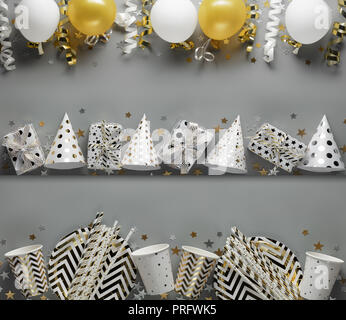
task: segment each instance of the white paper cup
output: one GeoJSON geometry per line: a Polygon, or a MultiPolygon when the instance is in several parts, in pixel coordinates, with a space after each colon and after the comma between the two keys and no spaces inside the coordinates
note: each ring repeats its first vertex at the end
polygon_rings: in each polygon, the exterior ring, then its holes
{"type": "Polygon", "coordinates": [[[132,253],[132,258],[138,269],[145,287],[147,294],[152,295],[156,295],[168,292],[174,290],[174,282],[173,278],[171,262],[169,250],[169,244],[158,244],[138,249],[132,253]]]}
{"type": "Polygon", "coordinates": [[[341,268],[344,261],[335,257],[334,257],[320,253],[312,252],[306,252],[306,259],[303,279],[300,288],[301,296],[306,299],[311,300],[328,300],[331,292],[341,268]]]}
{"type": "Polygon", "coordinates": [[[189,298],[195,299],[199,297],[206,283],[214,268],[219,257],[215,254],[205,250],[189,246],[182,246],[183,252],[180,262],[177,276],[175,284],[175,291],[189,298]]]}
{"type": "Polygon", "coordinates": [[[6,253],[5,255],[10,265],[11,269],[14,274],[15,278],[16,287],[20,289],[22,293],[25,297],[36,296],[42,294],[48,290],[48,286],[45,267],[44,258],[42,252],[42,245],[32,245],[25,247],[19,248],[12,251],[6,253]]]}

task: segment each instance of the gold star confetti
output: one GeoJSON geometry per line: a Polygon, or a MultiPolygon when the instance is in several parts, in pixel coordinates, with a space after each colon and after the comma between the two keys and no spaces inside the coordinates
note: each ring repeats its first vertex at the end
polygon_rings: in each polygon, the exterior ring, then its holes
{"type": "Polygon", "coordinates": [[[225,55],[225,59],[228,60],[232,59],[231,58],[231,55],[229,53],[225,55]]]}
{"type": "Polygon", "coordinates": [[[172,250],[172,254],[179,255],[180,249],[176,246],[177,247],[170,249],[172,250]]]}
{"type": "Polygon", "coordinates": [[[225,124],[229,121],[225,118],[222,118],[221,120],[223,124],[225,124]]]}
{"type": "Polygon", "coordinates": [[[165,130],[166,129],[160,128],[157,130],[158,135],[161,136],[164,134],[165,130]]]}
{"type": "Polygon", "coordinates": [[[306,136],[306,132],[305,129],[298,129],[298,131],[297,135],[303,137],[305,134],[306,136]]]}
{"type": "Polygon", "coordinates": [[[250,63],[256,63],[257,59],[256,61],[256,58],[253,57],[250,61],[252,62],[250,63]]]}
{"type": "Polygon", "coordinates": [[[36,237],[35,234],[31,234],[30,236],[29,234],[29,239],[33,241],[37,238],[36,237]]]}
{"type": "Polygon", "coordinates": [[[172,172],[166,170],[163,174],[163,176],[168,176],[172,175],[172,172]]]}
{"type": "Polygon", "coordinates": [[[133,115],[129,112],[127,112],[125,115],[126,118],[129,118],[133,115]]]}
{"type": "Polygon", "coordinates": [[[346,145],[344,145],[339,149],[344,153],[346,153],[346,145]]]}
{"type": "Polygon", "coordinates": [[[197,169],[195,170],[194,170],[193,174],[197,176],[202,175],[202,171],[198,169],[197,169]]]}
{"type": "Polygon", "coordinates": [[[14,300],[14,297],[15,293],[10,290],[6,293],[5,293],[7,300],[11,299],[14,300]]]}
{"type": "Polygon", "coordinates": [[[186,58],[186,62],[189,63],[193,62],[192,61],[192,59],[193,58],[190,57],[186,58]]]}
{"type": "Polygon", "coordinates": [[[98,176],[97,172],[95,171],[93,172],[91,172],[90,175],[93,176],[98,176]]]}
{"type": "Polygon", "coordinates": [[[346,123],[346,117],[343,122],[345,125],[346,123]]]}
{"type": "Polygon", "coordinates": [[[282,24],[280,24],[279,27],[279,31],[285,31],[285,26],[282,24]]]}
{"type": "Polygon", "coordinates": [[[46,124],[44,123],[46,122],[42,121],[40,123],[39,121],[39,126],[42,127],[46,124]]]}
{"type": "Polygon", "coordinates": [[[228,45],[230,41],[228,40],[230,39],[225,39],[224,42],[225,45],[228,45]]]}
{"type": "Polygon", "coordinates": [[[205,300],[213,300],[212,297],[206,297],[205,300]]]}
{"type": "Polygon", "coordinates": [[[325,246],[319,242],[321,241],[318,241],[318,243],[314,244],[315,250],[319,250],[322,251],[322,247],[325,246]]]}
{"type": "Polygon", "coordinates": [[[223,251],[219,248],[215,251],[215,254],[221,257],[223,255],[223,251]]]}
{"type": "Polygon", "coordinates": [[[144,233],[141,237],[142,240],[146,241],[148,238],[149,237],[145,234],[144,233]]]}
{"type": "Polygon", "coordinates": [[[163,299],[167,300],[168,298],[168,293],[163,293],[161,294],[160,295],[161,299],[163,299]]]}
{"type": "Polygon", "coordinates": [[[40,300],[47,300],[47,297],[44,295],[43,294],[40,298],[40,300]]]}
{"type": "Polygon", "coordinates": [[[264,7],[269,8],[270,6],[270,5],[269,1],[266,0],[264,3],[264,7]]]}
{"type": "Polygon", "coordinates": [[[256,45],[256,48],[261,48],[261,43],[256,43],[255,47],[256,45]]]}
{"type": "Polygon", "coordinates": [[[81,39],[83,36],[84,35],[80,32],[76,32],[75,35],[75,36],[77,39],[81,39]]]}
{"type": "Polygon", "coordinates": [[[324,51],[324,49],[321,45],[318,49],[319,51],[323,53],[324,51]]]}
{"type": "Polygon", "coordinates": [[[78,137],[84,137],[84,130],[79,129],[77,132],[78,137]]]}
{"type": "Polygon", "coordinates": [[[125,174],[125,170],[123,169],[121,169],[117,171],[117,174],[120,175],[124,175],[125,174]]]}
{"type": "Polygon", "coordinates": [[[311,63],[311,60],[305,60],[305,64],[308,65],[312,64],[311,63]]]}
{"type": "Polygon", "coordinates": [[[303,236],[304,235],[305,236],[309,235],[309,231],[305,229],[302,231],[303,236]]]}
{"type": "Polygon", "coordinates": [[[142,22],[143,21],[138,21],[140,20],[136,21],[136,23],[135,23],[137,27],[141,27],[143,25],[142,22]]]}
{"type": "Polygon", "coordinates": [[[260,171],[259,172],[261,176],[266,176],[268,173],[268,171],[264,168],[260,171]]]}
{"type": "Polygon", "coordinates": [[[254,163],[253,165],[253,169],[257,171],[259,171],[261,168],[259,163],[254,163]]]}
{"type": "Polygon", "coordinates": [[[195,232],[191,232],[190,235],[192,238],[196,238],[197,237],[197,233],[195,232]]]}

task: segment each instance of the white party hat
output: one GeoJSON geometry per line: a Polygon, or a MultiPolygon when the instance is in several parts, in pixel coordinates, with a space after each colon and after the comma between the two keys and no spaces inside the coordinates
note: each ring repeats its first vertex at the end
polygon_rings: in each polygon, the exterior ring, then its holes
{"type": "Polygon", "coordinates": [[[73,129],[67,113],[66,112],[59,128],[56,136],[53,142],[49,153],[46,159],[45,167],[53,169],[63,169],[61,170],[79,168],[84,166],[85,162],[83,154],[79,146],[78,141],[73,129]]]}
{"type": "Polygon", "coordinates": [[[139,124],[131,140],[122,160],[122,166],[125,168],[135,170],[155,170],[160,169],[158,157],[155,149],[153,144],[150,129],[150,123],[147,121],[145,113],[142,119],[139,124]]]}
{"type": "Polygon", "coordinates": [[[246,164],[245,154],[244,150],[242,132],[239,114],[236,119],[220,139],[218,143],[214,148],[208,155],[207,159],[206,164],[209,168],[209,174],[218,174],[228,172],[230,173],[243,174],[247,173],[246,164]]]}
{"type": "Polygon", "coordinates": [[[308,146],[305,156],[298,167],[301,169],[314,172],[326,172],[339,171],[346,170],[343,162],[337,145],[335,141],[329,124],[326,115],[324,115],[317,129],[317,132],[313,136],[308,146]]]}

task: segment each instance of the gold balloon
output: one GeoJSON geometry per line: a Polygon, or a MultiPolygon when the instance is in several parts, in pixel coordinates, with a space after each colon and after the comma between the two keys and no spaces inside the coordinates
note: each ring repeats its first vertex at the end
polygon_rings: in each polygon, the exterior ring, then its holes
{"type": "Polygon", "coordinates": [[[200,26],[205,35],[212,39],[217,40],[223,40],[228,38],[232,36],[238,32],[244,24],[246,19],[246,7],[243,0],[203,0],[200,6],[198,16],[199,14],[199,20],[200,26]]]}
{"type": "Polygon", "coordinates": [[[116,15],[116,5],[114,0],[69,0],[68,5],[67,14],[70,21],[75,28],[82,33],[89,36],[94,35],[99,35],[105,33],[112,25],[115,19],[116,15]]]}

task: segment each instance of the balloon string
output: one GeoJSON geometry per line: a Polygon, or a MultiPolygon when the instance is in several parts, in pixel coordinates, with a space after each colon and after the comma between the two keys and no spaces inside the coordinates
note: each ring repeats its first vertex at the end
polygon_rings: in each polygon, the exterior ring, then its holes
{"type": "Polygon", "coordinates": [[[211,62],[214,61],[215,57],[215,55],[207,50],[210,44],[211,40],[212,39],[208,39],[202,46],[196,48],[195,51],[195,56],[194,56],[197,61],[201,61],[203,60],[207,62],[211,62]]]}

